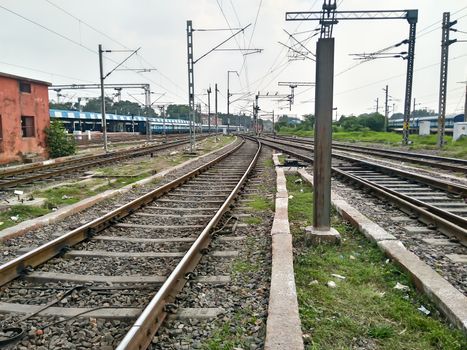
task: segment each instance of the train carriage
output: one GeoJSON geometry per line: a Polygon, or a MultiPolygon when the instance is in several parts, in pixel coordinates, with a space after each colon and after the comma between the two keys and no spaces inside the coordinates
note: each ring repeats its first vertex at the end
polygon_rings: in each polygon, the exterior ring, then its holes
{"type": "MultiPolygon", "coordinates": [[[[75,131],[102,131],[101,113],[72,111],[50,109],[49,113],[51,120],[58,120],[62,121],[66,129],[71,133],[75,131]]],[[[133,132],[142,134],[146,134],[146,128],[147,118],[143,116],[132,116],[118,115],[111,113],[106,114],[107,128],[108,132],[133,132]]],[[[163,118],[155,117],[149,118],[152,133],[157,134],[162,134],[165,126],[166,133],[185,133],[189,132],[189,121],[177,119],[165,119],[165,124],[163,118]]],[[[197,128],[202,125],[196,124],[197,128]]]]}
{"type": "MultiPolygon", "coordinates": [[[[425,117],[420,117],[410,118],[410,131],[414,133],[418,133],[420,122],[425,121],[430,121],[430,130],[433,134],[437,132],[438,122],[438,116],[427,116],[425,117]]],[[[453,129],[454,123],[463,122],[464,120],[464,114],[453,114],[445,116],[445,133],[452,133],[453,129]]],[[[402,131],[404,119],[400,118],[401,119],[389,119],[388,124],[388,129],[395,131],[402,131]]]]}

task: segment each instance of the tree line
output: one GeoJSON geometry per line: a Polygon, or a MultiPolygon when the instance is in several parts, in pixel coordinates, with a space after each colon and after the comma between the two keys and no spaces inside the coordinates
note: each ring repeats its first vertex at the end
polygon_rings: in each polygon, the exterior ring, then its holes
{"type": "MultiPolygon", "coordinates": [[[[357,116],[352,115],[348,116],[342,115],[339,120],[333,122],[333,131],[363,131],[367,130],[374,131],[384,131],[384,115],[374,112],[376,113],[364,113],[357,116]]],[[[281,128],[294,126],[299,130],[309,131],[314,129],[315,119],[314,114],[306,114],[302,116],[305,118],[298,123],[292,118],[285,116],[280,116],[276,125],[276,130],[280,130],[281,128]]],[[[412,112],[412,117],[419,117],[437,115],[432,111],[428,111],[424,109],[422,110],[416,110],[412,112]]],[[[390,119],[394,119],[403,118],[403,114],[399,113],[394,113],[390,119]]]]}
{"type": "MultiPolygon", "coordinates": [[[[105,97],[105,105],[106,113],[109,113],[123,115],[146,115],[154,117],[158,115],[152,107],[149,108],[142,106],[138,103],[126,100],[118,101],[114,102],[111,98],[105,97]]],[[[86,100],[86,104],[82,105],[78,102],[71,102],[59,103],[49,102],[49,108],[54,109],[71,110],[76,111],[100,113],[101,111],[101,98],[91,98],[86,100]]]]}

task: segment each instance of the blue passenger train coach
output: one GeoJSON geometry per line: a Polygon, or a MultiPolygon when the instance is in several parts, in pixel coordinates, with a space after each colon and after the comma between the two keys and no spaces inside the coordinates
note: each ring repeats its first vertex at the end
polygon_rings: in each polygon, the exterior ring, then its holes
{"type": "MultiPolygon", "coordinates": [[[[56,120],[62,121],[65,127],[69,132],[80,131],[102,131],[101,113],[73,111],[50,109],[50,115],[51,121],[56,120]]],[[[147,118],[143,116],[119,115],[110,113],[106,114],[107,130],[110,132],[134,132],[144,134],[146,133],[146,126],[147,118]]],[[[184,133],[189,132],[189,121],[185,120],[166,118],[165,123],[166,133],[184,133]]],[[[163,133],[164,122],[163,118],[149,118],[153,134],[159,133],[163,133]]],[[[200,124],[196,124],[196,128],[200,128],[200,124]]]]}
{"type": "MultiPolygon", "coordinates": [[[[420,117],[410,118],[410,131],[416,133],[418,132],[419,128],[419,123],[422,121],[430,121],[430,128],[431,132],[436,133],[438,126],[438,116],[428,116],[426,117],[420,117]]],[[[463,122],[464,120],[464,114],[453,114],[445,116],[445,133],[452,133],[454,123],[463,122]]],[[[389,119],[388,124],[388,129],[395,131],[402,131],[404,119],[389,119]]]]}
{"type": "MultiPolygon", "coordinates": [[[[68,132],[72,133],[75,131],[102,131],[101,113],[85,112],[50,109],[50,120],[60,120],[64,125],[68,132]]],[[[106,114],[107,132],[131,132],[145,134],[147,118],[143,116],[119,115],[110,113],[106,114]]],[[[167,134],[172,133],[189,133],[190,122],[187,120],[165,118],[165,129],[167,134]]],[[[150,117],[151,134],[162,134],[164,129],[164,119],[159,117],[150,117]]],[[[222,125],[218,125],[219,132],[227,131],[232,132],[245,131],[244,126],[222,125]]],[[[194,123],[197,131],[207,132],[210,126],[194,123]]],[[[211,131],[214,131],[216,125],[211,125],[211,131]]]]}

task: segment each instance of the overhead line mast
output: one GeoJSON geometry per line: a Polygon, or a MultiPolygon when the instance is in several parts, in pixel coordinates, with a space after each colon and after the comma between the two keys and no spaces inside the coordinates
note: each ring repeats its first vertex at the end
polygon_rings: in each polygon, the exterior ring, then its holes
{"type": "Polygon", "coordinates": [[[248,25],[240,29],[229,37],[205,53],[195,60],[193,52],[193,31],[200,31],[200,29],[193,29],[192,20],[187,20],[187,50],[188,78],[188,92],[189,104],[190,126],[190,154],[194,151],[196,142],[195,137],[195,132],[194,127],[196,111],[195,110],[195,100],[194,73],[194,65],[212,52],[217,50],[221,46],[233,38],[240,33],[244,32],[251,24],[248,25]]]}
{"type": "Polygon", "coordinates": [[[315,83],[313,82],[278,82],[278,86],[289,86],[291,90],[291,94],[289,96],[289,110],[291,110],[291,107],[294,102],[295,93],[294,95],[295,88],[296,88],[299,86],[315,86],[315,83]]]}
{"type": "Polygon", "coordinates": [[[415,32],[418,15],[418,10],[387,11],[383,10],[375,11],[337,11],[336,0],[325,0],[322,7],[322,11],[316,12],[287,12],[285,17],[286,21],[308,20],[317,20],[321,25],[320,37],[317,43],[316,58],[315,116],[316,120],[315,129],[313,174],[315,187],[313,194],[313,226],[311,233],[327,232],[333,236],[330,219],[331,184],[332,124],[334,64],[334,39],[332,35],[333,25],[342,20],[383,19],[406,19],[410,25],[408,59],[404,116],[404,131],[403,142],[408,144],[408,137],[411,95],[412,91],[415,32]]]}
{"type": "Polygon", "coordinates": [[[332,33],[332,26],[343,20],[374,20],[397,19],[406,19],[410,25],[409,32],[409,37],[408,41],[409,45],[407,57],[407,68],[406,81],[404,109],[403,144],[408,144],[409,140],[409,129],[412,89],[413,81],[414,59],[416,25],[418,18],[418,10],[382,10],[342,11],[336,11],[336,6],[335,1],[325,0],[323,6],[323,10],[315,12],[286,12],[286,21],[313,20],[320,21],[321,27],[321,38],[331,37],[332,33]]]}
{"type": "Polygon", "coordinates": [[[445,143],[444,137],[445,135],[445,125],[446,103],[447,89],[448,67],[448,62],[449,46],[457,41],[456,39],[450,40],[449,36],[451,29],[451,27],[457,23],[457,21],[450,21],[450,12],[443,12],[442,29],[441,52],[440,75],[440,81],[439,104],[438,126],[437,131],[438,135],[437,144],[439,148],[443,147],[445,143]]]}

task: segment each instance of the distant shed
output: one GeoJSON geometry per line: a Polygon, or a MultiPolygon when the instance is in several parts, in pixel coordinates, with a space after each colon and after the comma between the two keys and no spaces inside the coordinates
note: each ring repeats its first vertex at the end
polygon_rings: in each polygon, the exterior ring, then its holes
{"type": "Polygon", "coordinates": [[[45,128],[50,125],[49,109],[48,88],[51,84],[46,82],[0,72],[0,163],[7,163],[15,161],[21,161],[30,156],[37,155],[45,158],[47,154],[45,139],[45,128]]]}

